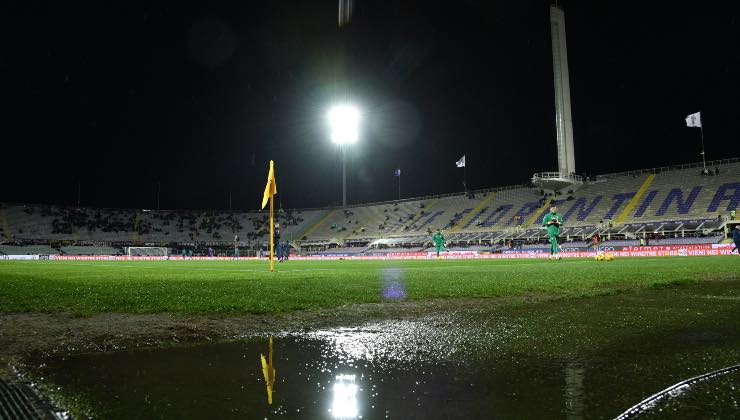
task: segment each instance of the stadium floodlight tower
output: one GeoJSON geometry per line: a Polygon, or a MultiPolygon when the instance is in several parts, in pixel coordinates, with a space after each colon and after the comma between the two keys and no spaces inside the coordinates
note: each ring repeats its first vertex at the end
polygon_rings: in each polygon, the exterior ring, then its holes
{"type": "Polygon", "coordinates": [[[582,177],[576,175],[573,140],[573,132],[568,64],[564,12],[556,5],[551,5],[550,10],[550,15],[555,102],[556,135],[558,156],[558,172],[543,172],[534,174],[532,181],[536,185],[547,189],[556,190],[570,185],[582,183],[582,177]]]}
{"type": "Polygon", "coordinates": [[[333,143],[337,144],[340,148],[342,156],[342,203],[343,207],[347,207],[346,180],[346,148],[357,141],[359,137],[359,130],[360,114],[358,109],[354,106],[347,104],[338,104],[331,107],[328,114],[329,125],[331,130],[330,137],[333,143]]]}

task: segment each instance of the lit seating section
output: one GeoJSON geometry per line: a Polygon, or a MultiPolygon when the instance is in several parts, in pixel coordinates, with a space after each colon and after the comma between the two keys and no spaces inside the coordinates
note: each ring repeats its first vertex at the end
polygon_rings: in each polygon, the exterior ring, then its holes
{"type": "MultiPolygon", "coordinates": [[[[557,205],[565,220],[562,236],[584,238],[594,233],[617,234],[668,233],[719,227],[723,221],[717,219],[740,205],[740,162],[718,165],[719,174],[702,175],[700,168],[668,170],[652,175],[647,174],[603,176],[572,191],[562,191],[558,194],[524,186],[513,187],[487,191],[355,206],[344,209],[324,209],[278,212],[278,221],[281,225],[282,239],[299,240],[306,234],[308,240],[331,240],[341,245],[346,241],[417,237],[426,237],[438,229],[445,230],[448,239],[482,243],[504,238],[534,240],[545,237],[539,222],[550,205],[557,205]],[[484,233],[485,237],[458,237],[458,235],[484,233]],[[609,219],[624,221],[610,227],[609,219]]],[[[186,211],[148,211],[128,209],[104,209],[5,204],[9,236],[15,239],[37,239],[81,241],[166,243],[177,242],[233,242],[236,234],[240,243],[259,244],[268,238],[268,221],[266,212],[186,211]]]]}
{"type": "MultiPolygon", "coordinates": [[[[233,243],[235,234],[240,243],[254,244],[263,241],[269,231],[267,214],[260,212],[180,211],[174,210],[156,211],[125,209],[106,209],[4,204],[9,230],[8,234],[15,240],[51,240],[117,243],[150,243],[195,242],[233,243]]],[[[283,238],[293,240],[298,233],[304,231],[309,223],[315,222],[317,218],[326,213],[324,210],[278,212],[276,220],[281,225],[283,238]]]]}
{"type": "Polygon", "coordinates": [[[116,255],[121,254],[121,250],[119,249],[108,246],[66,246],[58,248],[62,254],[69,255],[116,255]]]}
{"type": "Polygon", "coordinates": [[[48,246],[42,245],[28,245],[24,246],[4,245],[0,245],[0,254],[11,255],[57,255],[61,253],[59,251],[48,246]]]}
{"type": "Polygon", "coordinates": [[[311,233],[310,238],[329,238],[344,239],[354,237],[378,237],[400,229],[420,211],[420,202],[402,202],[398,203],[388,203],[372,204],[365,206],[351,207],[343,210],[339,209],[330,212],[325,220],[311,233]]]}
{"type": "Polygon", "coordinates": [[[318,255],[316,254],[325,255],[358,255],[363,253],[367,248],[365,247],[337,247],[335,248],[329,248],[325,250],[315,251],[309,251],[303,254],[306,255],[318,255]]]}
{"type": "Polygon", "coordinates": [[[443,210],[437,210],[432,212],[426,217],[416,226],[414,230],[419,232],[423,231],[427,229],[431,230],[431,226],[435,226],[433,224],[437,218],[444,214],[446,212],[443,210]]]}
{"type": "Polygon", "coordinates": [[[695,218],[708,218],[715,217],[719,214],[724,215],[740,204],[740,164],[719,165],[720,173],[712,176],[702,175],[700,169],[696,168],[664,172],[657,174],[640,203],[633,213],[629,215],[628,220],[635,221],[695,218]]]}
{"type": "MultiPolygon", "coordinates": [[[[163,252],[161,249],[149,248],[140,248],[136,250],[134,254],[133,251],[131,255],[145,257],[158,257],[163,256],[163,252]]],[[[172,250],[168,249],[167,252],[168,255],[172,255],[172,250]]]]}
{"type": "Polygon", "coordinates": [[[649,245],[678,245],[695,244],[718,243],[723,239],[723,235],[712,235],[705,237],[686,237],[670,238],[654,239],[649,241],[649,245]]]}
{"type": "MultiPolygon", "coordinates": [[[[643,223],[656,220],[707,219],[728,214],[731,209],[740,206],[740,164],[735,163],[718,166],[719,175],[701,175],[701,168],[696,168],[666,171],[656,174],[643,195],[624,219],[624,223],[643,223]]],[[[647,175],[623,176],[585,185],[576,191],[572,200],[556,200],[568,225],[588,224],[597,225],[605,219],[616,219],[627,206],[630,200],[645,182],[647,175]]]]}

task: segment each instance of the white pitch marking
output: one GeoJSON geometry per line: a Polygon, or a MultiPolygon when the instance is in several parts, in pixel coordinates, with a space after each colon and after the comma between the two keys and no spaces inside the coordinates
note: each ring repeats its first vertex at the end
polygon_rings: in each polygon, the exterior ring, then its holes
{"type": "MultiPolygon", "coordinates": [[[[95,267],[118,268],[150,269],[184,271],[215,271],[238,272],[270,272],[265,269],[244,269],[212,268],[197,268],[175,267],[148,266],[128,265],[102,264],[92,264],[76,263],[70,265],[80,266],[95,267]]],[[[335,269],[321,268],[317,268],[315,269],[301,269],[275,270],[278,272],[292,272],[315,271],[332,271],[335,269]]]]}
{"type": "MultiPolygon", "coordinates": [[[[198,268],[176,267],[147,266],[129,265],[105,264],[95,264],[75,263],[70,265],[96,267],[123,268],[146,269],[171,270],[176,271],[212,271],[235,272],[267,272],[266,270],[260,269],[198,268]]],[[[531,266],[542,265],[545,260],[535,263],[505,264],[479,265],[450,265],[431,267],[407,267],[383,268],[377,269],[381,271],[392,269],[413,270],[461,269],[459,268],[488,270],[494,268],[526,267],[531,266]]],[[[343,269],[337,268],[312,268],[310,269],[297,269],[277,270],[277,272],[301,272],[324,271],[338,271],[343,269]]],[[[557,265],[571,264],[592,263],[592,260],[564,261],[561,260],[557,265]]],[[[665,258],[642,258],[629,261],[648,261],[661,260],[665,258]]],[[[420,261],[418,260],[399,260],[402,261],[420,261]]],[[[376,270],[374,268],[365,270],[376,270]]]]}

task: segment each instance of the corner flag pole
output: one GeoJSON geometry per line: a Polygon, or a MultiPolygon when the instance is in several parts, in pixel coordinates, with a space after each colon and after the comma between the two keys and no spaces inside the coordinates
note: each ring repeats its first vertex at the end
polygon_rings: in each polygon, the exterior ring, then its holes
{"type": "Polygon", "coordinates": [[[269,261],[270,271],[273,272],[274,270],[274,195],[271,195],[270,198],[270,252],[269,261]]]}
{"type": "Polygon", "coordinates": [[[271,159],[267,182],[263,196],[261,207],[263,210],[269,200],[270,210],[269,223],[270,229],[268,233],[270,243],[269,266],[271,272],[274,271],[274,196],[277,192],[274,170],[274,163],[271,159]]]}

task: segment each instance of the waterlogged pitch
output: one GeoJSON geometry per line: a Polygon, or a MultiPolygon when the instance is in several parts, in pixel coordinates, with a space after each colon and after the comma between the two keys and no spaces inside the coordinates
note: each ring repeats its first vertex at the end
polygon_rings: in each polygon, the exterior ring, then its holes
{"type": "Polygon", "coordinates": [[[735,279],[740,275],[740,258],[733,256],[714,257],[678,257],[619,259],[603,263],[592,259],[554,261],[540,260],[467,260],[291,261],[277,264],[277,272],[269,273],[266,261],[0,261],[0,313],[32,312],[68,312],[82,314],[106,312],[129,313],[161,313],[165,312],[202,314],[277,313],[289,311],[337,307],[345,304],[448,298],[478,298],[526,296],[552,298],[610,295],[624,291],[705,281],[735,279]]]}
{"type": "MultiPolygon", "coordinates": [[[[277,265],[278,271],[270,274],[265,261],[0,261],[0,359],[23,360],[18,369],[39,386],[40,391],[77,418],[325,418],[328,413],[352,412],[367,418],[563,418],[612,418],[646,397],[688,378],[737,364],[738,356],[738,297],[740,258],[732,256],[616,259],[612,261],[578,260],[453,260],[291,261],[277,265]],[[276,392],[273,406],[267,403],[259,356],[267,350],[267,330],[275,339],[276,392]],[[356,393],[351,396],[335,392],[339,377],[355,379],[356,393]]],[[[736,412],[738,375],[733,373],[684,389],[681,398],[668,398],[652,411],[673,418],[730,418],[736,412]]]]}

